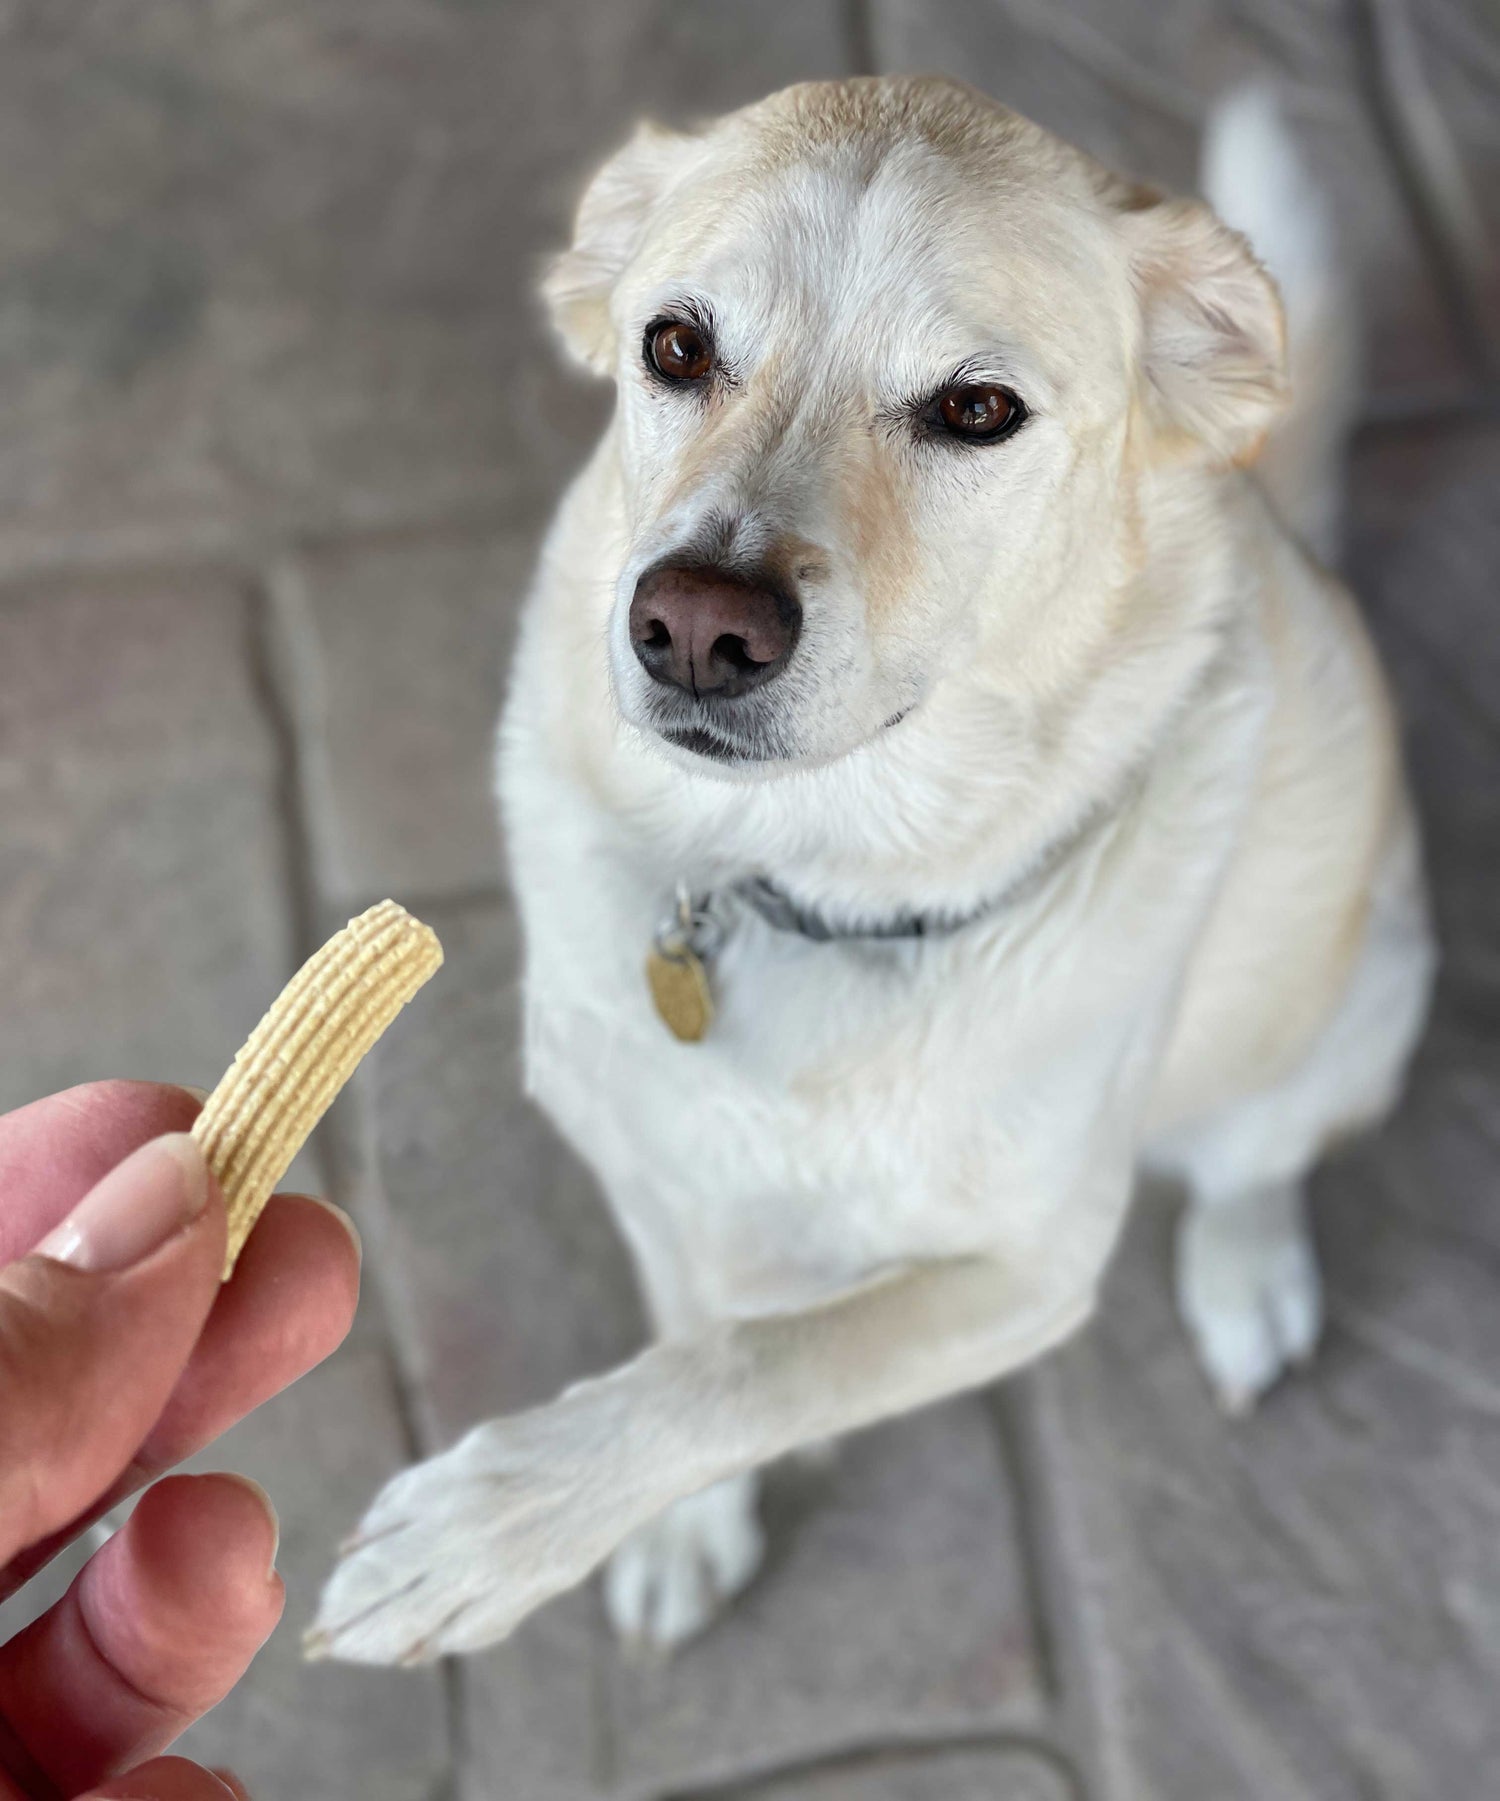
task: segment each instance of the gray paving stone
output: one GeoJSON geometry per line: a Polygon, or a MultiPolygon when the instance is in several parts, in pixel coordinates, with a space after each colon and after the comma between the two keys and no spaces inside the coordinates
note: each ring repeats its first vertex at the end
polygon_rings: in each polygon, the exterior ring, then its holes
{"type": "Polygon", "coordinates": [[[797,1773],[730,1792],[716,1791],[714,1801],[1067,1801],[1078,1792],[1061,1768],[1026,1750],[1006,1745],[983,1749],[914,1749],[851,1760],[848,1765],[810,1773],[797,1773]]]}
{"type": "Polygon", "coordinates": [[[1146,1207],[1112,1276],[1101,1321],[1036,1379],[1046,1431],[1074,1521],[1063,1549],[1078,1582],[1072,1628],[1091,1635],[1107,1754],[1121,1793],[1163,1801],[1219,1800],[1462,1801],[1492,1784],[1500,1742],[1493,1706],[1500,1651],[1493,1550],[1500,1515],[1500,1279],[1494,1195],[1500,1182],[1500,1117],[1496,1108],[1494,868],[1497,830],[1491,714],[1497,678],[1474,630],[1493,584],[1473,501],[1488,452],[1470,435],[1425,447],[1420,457],[1364,451],[1356,461],[1354,565],[1405,703],[1449,960],[1435,1026],[1397,1118],[1319,1173],[1313,1194],[1330,1304],[1330,1327],[1315,1367],[1278,1390],[1250,1423],[1227,1425],[1213,1411],[1168,1300],[1169,1233],[1162,1209],[1146,1207]]]}
{"type": "MultiPolygon", "coordinates": [[[[275,749],[253,690],[248,605],[231,586],[167,579],[73,584],[0,594],[0,1106],[104,1074],[212,1083],[291,968],[275,749]]],[[[281,1565],[291,1591],[287,1622],[234,1697],[189,1739],[189,1748],[242,1769],[266,1794],[343,1796],[351,1792],[418,1801],[445,1760],[442,1708],[435,1678],[361,1685],[343,1671],[304,1675],[296,1642],[341,1526],[401,1455],[399,1416],[386,1380],[379,1321],[367,1302],[354,1342],[329,1364],[199,1458],[199,1467],[243,1467],[263,1481],[281,1508],[281,1565]]],[[[299,1180],[316,1187],[316,1166],[304,1161],[299,1180]]]]}
{"type": "Polygon", "coordinates": [[[531,574],[535,548],[530,532],[444,538],[416,545],[340,549],[306,560],[295,573],[315,637],[324,715],[322,731],[331,804],[327,844],[320,846],[328,892],[351,905],[384,893],[422,898],[499,885],[501,856],[490,775],[494,734],[515,614],[531,574]]]}
{"type": "Polygon", "coordinates": [[[1387,168],[1360,93],[1349,8],[1278,0],[1248,8],[1212,1],[1070,0],[1066,7],[1025,0],[871,0],[872,38],[877,61],[884,69],[940,70],[969,80],[1116,166],[1187,192],[1195,188],[1201,123],[1215,93],[1256,75],[1273,80],[1283,93],[1315,177],[1330,196],[1362,305],[1368,308],[1370,375],[1388,401],[1394,388],[1461,376],[1464,369],[1401,199],[1387,168]]]}
{"type": "Polygon", "coordinates": [[[417,1375],[440,1422],[453,1434],[484,1416],[537,1403],[580,1374],[615,1363],[639,1343],[641,1330],[628,1264],[590,1179],[520,1092],[518,934],[509,906],[491,902],[428,907],[426,917],[444,942],[445,965],[373,1055],[382,1183],[393,1211],[391,1253],[406,1276],[425,1329],[417,1375]]]}
{"type": "Polygon", "coordinates": [[[541,7],[378,0],[253,1],[150,0],[145,6],[24,10],[0,22],[0,390],[9,426],[0,455],[0,559],[46,557],[65,547],[234,543],[307,525],[409,517],[483,498],[519,508],[550,492],[602,416],[603,397],[560,376],[529,297],[538,255],[559,244],[584,174],[648,110],[679,114],[736,103],[797,74],[829,73],[844,63],[837,0],[765,8],[756,0],[567,0],[541,7]]]}
{"type": "Polygon", "coordinates": [[[1457,1801],[1480,1791],[1499,1751],[1492,1705],[1500,1630],[1492,1577],[1492,1547],[1500,1513],[1500,1388],[1496,1388],[1496,1264],[1478,1264],[1469,1242],[1450,1243],[1446,1198],[1427,1189],[1388,1200],[1378,1147],[1324,1173],[1316,1192],[1333,1321],[1316,1368],[1274,1397],[1252,1423],[1230,1427],[1217,1418],[1188,1357],[1166,1294],[1166,1222],[1144,1217],[1112,1281],[1103,1320],[1057,1363],[1055,1392],[1071,1438],[1070,1480],[1085,1520],[1087,1564],[1104,1607],[1106,1648],[1119,1694],[1116,1756],[1132,1768],[1135,1793],[1158,1800],[1385,1796],[1394,1801],[1457,1801]]]}
{"type": "MultiPolygon", "coordinates": [[[[593,1593],[567,1599],[522,1628],[512,1643],[465,1665],[474,1794],[495,1793],[502,1778],[529,1798],[654,1795],[892,1736],[1047,1726],[1049,1710],[1009,1481],[984,1405],[964,1400],[858,1439],[826,1479],[789,1471],[777,1481],[770,1511],[775,1549],[765,1578],[719,1628],[667,1667],[626,1664],[609,1641],[593,1593]]],[[[486,1415],[532,1402],[629,1352],[641,1331],[624,1258],[589,1181],[517,1093],[516,943],[509,912],[492,904],[429,909],[447,950],[447,966],[376,1054],[383,1184],[396,1220],[388,1253],[404,1271],[421,1332],[418,1377],[448,1435],[486,1415]]]]}
{"type": "MultiPolygon", "coordinates": [[[[520,1093],[517,931],[508,910],[493,904],[426,909],[446,948],[445,966],[371,1058],[379,1132],[379,1178],[392,1220],[382,1254],[400,1273],[416,1326],[414,1377],[441,1441],[483,1418],[543,1401],[579,1375],[611,1365],[639,1344],[641,1328],[627,1263],[589,1180],[520,1093]]],[[[598,1685],[607,1681],[608,1657],[592,1593],[568,1596],[526,1624],[511,1642],[485,1657],[460,1663],[466,1734],[466,1794],[477,1801],[511,1793],[535,1801],[580,1801],[599,1792],[598,1685]]]]}
{"type": "Polygon", "coordinates": [[[229,586],[166,580],[37,587],[0,594],[0,957],[6,996],[0,1026],[9,1053],[0,1059],[0,1105],[8,1106],[73,1082],[119,1074],[211,1085],[288,970],[281,839],[274,803],[274,749],[257,707],[249,673],[250,622],[245,600],[229,586]]]}
{"type": "Polygon", "coordinates": [[[1500,487],[1500,425],[1371,433],[1357,447],[1351,466],[1351,577],[1381,631],[1391,639],[1389,658],[1398,686],[1412,651],[1424,650],[1438,672],[1464,697],[1476,720],[1500,730],[1500,646],[1494,632],[1494,573],[1500,554],[1500,519],[1493,500],[1500,487]]]}
{"type": "Polygon", "coordinates": [[[718,1629],[664,1670],[619,1665],[612,1688],[614,1743],[626,1791],[653,1793],[824,1749],[913,1737],[963,1736],[1005,1725],[1033,1731],[1050,1726],[1040,1652],[1013,1498],[983,1403],[965,1399],[909,1417],[844,1445],[835,1469],[819,1482],[785,1471],[769,1497],[774,1553],[765,1577],[718,1629]]]}
{"type": "Polygon", "coordinates": [[[1445,963],[1444,984],[1451,1005],[1471,1013],[1500,994],[1500,928],[1494,903],[1494,870],[1500,855],[1500,784],[1495,780],[1496,735],[1500,730],[1500,663],[1493,626],[1495,568],[1500,561],[1500,526],[1493,501],[1500,479],[1500,430],[1374,434],[1359,447],[1352,466],[1350,574],[1377,631],[1402,708],[1412,768],[1425,828],[1445,963]]]}

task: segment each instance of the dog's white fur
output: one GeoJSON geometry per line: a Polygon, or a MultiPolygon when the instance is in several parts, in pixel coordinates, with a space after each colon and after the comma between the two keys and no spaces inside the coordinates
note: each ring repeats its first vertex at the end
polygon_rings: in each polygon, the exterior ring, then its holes
{"type": "MultiPolygon", "coordinates": [[[[527,1058],[533,1092],[597,1173],[637,1261],[659,1340],[633,1362],[527,1415],[491,1422],[385,1489],[325,1594],[315,1647],[374,1662],[478,1648],[614,1554],[605,1596],[622,1632],[662,1645],[690,1636],[758,1564],[753,1471],[790,1450],[1006,1374],[1056,1345],[1086,1319],[1143,1162],[1187,1182],[1178,1276],[1182,1312],[1220,1397],[1242,1406],[1315,1342],[1320,1302],[1300,1183],[1326,1146],[1389,1107],[1424,1014],[1431,964],[1416,840],[1383,682],[1353,604],[1282,527],[1243,461],[1273,427],[1284,392],[1281,306],[1254,255],[1203,206],[1138,189],[971,91],[941,80],[869,80],[795,88],[687,138],[645,129],[594,181],[549,295],[568,343],[619,383],[618,415],[555,520],[525,614],[503,734],[501,786],[527,947],[527,1058]],[[792,665],[746,709],[765,760],[723,766],[666,745],[623,624],[639,572],[707,533],[724,555],[788,555],[807,617],[792,665]],[[743,911],[714,966],[719,1014],[705,1043],[675,1043],[650,1006],[641,961],[676,883],[720,891],[756,873],[843,922],[1002,903],[954,934],[919,941],[810,943],[743,911]],[[1014,438],[985,449],[915,441],[899,406],[965,364],[1020,391],[1033,415],[1014,438]],[[645,322],[689,298],[708,309],[736,383],[702,405],[647,380],[639,363],[645,322]]],[[[1275,431],[1263,461],[1288,524],[1326,537],[1333,516],[1335,416],[1281,428],[1301,477],[1278,483],[1275,431]]],[[[1223,126],[1216,155],[1251,213],[1245,156],[1291,168],[1263,100],[1223,126]]],[[[1286,269],[1292,325],[1330,332],[1327,269],[1294,253],[1286,269]]],[[[1312,412],[1339,413],[1336,385],[1294,350],[1312,412]]],[[[1264,208],[1272,264],[1286,195],[1264,208]]]]}

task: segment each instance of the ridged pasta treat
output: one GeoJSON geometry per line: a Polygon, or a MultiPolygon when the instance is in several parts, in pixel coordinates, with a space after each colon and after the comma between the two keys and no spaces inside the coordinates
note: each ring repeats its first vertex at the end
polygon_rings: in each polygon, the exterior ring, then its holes
{"type": "Polygon", "coordinates": [[[302,966],[267,1012],[205,1104],[192,1129],[227,1203],[228,1237],[223,1279],[227,1280],[256,1220],[300,1149],[354,1071],[401,1010],[443,963],[443,951],[434,931],[388,899],[349,922],[302,966]]]}

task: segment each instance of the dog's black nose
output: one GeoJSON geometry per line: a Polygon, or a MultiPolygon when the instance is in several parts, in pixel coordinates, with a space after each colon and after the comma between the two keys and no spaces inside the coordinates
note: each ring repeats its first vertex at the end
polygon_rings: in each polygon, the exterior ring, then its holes
{"type": "Polygon", "coordinates": [[[629,613],[630,638],[638,659],[652,679],[687,690],[697,697],[732,697],[774,678],[788,662],[801,627],[801,607],[793,596],[777,589],[709,565],[662,565],[646,572],[638,582],[629,613]]]}

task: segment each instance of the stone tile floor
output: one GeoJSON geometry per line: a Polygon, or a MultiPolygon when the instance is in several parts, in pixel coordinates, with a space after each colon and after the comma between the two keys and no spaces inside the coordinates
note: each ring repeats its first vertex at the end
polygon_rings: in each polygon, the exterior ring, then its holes
{"type": "Polygon", "coordinates": [[[1475,1801],[1500,1789],[1500,1033],[1500,642],[1490,618],[1500,549],[1500,282],[1493,242],[1500,171],[1500,39],[1483,0],[307,0],[158,0],[63,7],[3,0],[0,43],[0,1106],[108,1072],[210,1082],[298,956],[355,907],[393,891],[440,928],[451,963],[321,1132],[308,1172],[354,1209],[367,1237],[367,1291],[351,1343],[211,1455],[263,1479],[281,1506],[288,1619],[239,1692],[189,1737],[188,1750],[238,1767],[261,1796],[434,1801],[1475,1801]],[[539,254],[561,241],[581,175],[644,111],[679,118],[731,105],[798,76],[918,66],[959,72],[1129,169],[1187,186],[1208,101],[1229,80],[1273,76],[1335,209],[1368,320],[1368,408],[1352,454],[1348,563],[1396,674],[1430,837],[1446,963],[1436,1022],[1399,1118],[1322,1173],[1316,1199],[1333,1315],[1320,1362],[1243,1425],[1214,1415],[1170,1315],[1164,1213],[1143,1205],[1097,1324],[1043,1367],[1000,1388],[863,1435],[831,1470],[776,1478],[771,1568],[734,1616],[674,1665],[627,1664],[608,1643],[592,1591],[564,1598],[488,1657],[417,1675],[301,1666],[295,1647],[335,1541],[385,1474],[484,1413],[534,1400],[629,1349],[641,1331],[622,1257],[586,1179],[517,1092],[515,936],[485,784],[508,627],[549,502],[604,415],[604,398],[559,371],[528,296],[539,254]]]}

